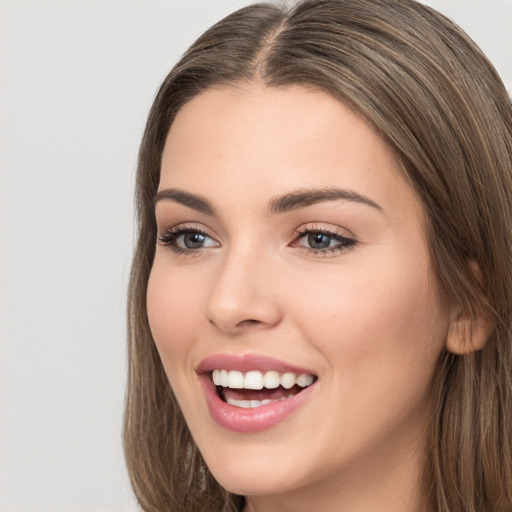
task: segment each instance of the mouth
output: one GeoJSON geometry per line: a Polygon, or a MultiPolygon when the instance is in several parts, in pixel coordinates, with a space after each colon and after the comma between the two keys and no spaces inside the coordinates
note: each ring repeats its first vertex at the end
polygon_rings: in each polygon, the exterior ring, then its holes
{"type": "Polygon", "coordinates": [[[216,388],[217,396],[224,402],[235,407],[246,409],[252,409],[292,398],[313,384],[318,378],[314,375],[309,373],[279,372],[274,370],[264,371],[255,370],[243,372],[237,370],[215,369],[209,375],[216,388]]]}
{"type": "Polygon", "coordinates": [[[309,370],[295,366],[279,360],[260,355],[249,354],[243,355],[219,354],[204,359],[196,370],[201,384],[211,418],[224,429],[240,433],[256,433],[272,428],[285,421],[312,399],[317,388],[318,376],[309,370]]]}

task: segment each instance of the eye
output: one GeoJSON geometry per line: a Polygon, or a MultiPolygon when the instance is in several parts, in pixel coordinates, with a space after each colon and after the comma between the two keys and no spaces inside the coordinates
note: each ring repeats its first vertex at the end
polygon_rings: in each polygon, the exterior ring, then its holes
{"type": "Polygon", "coordinates": [[[334,237],[329,236],[324,233],[319,232],[315,233],[314,232],[308,234],[303,237],[303,241],[307,241],[307,246],[311,248],[316,250],[329,248],[335,242],[334,237]]]}
{"type": "Polygon", "coordinates": [[[162,235],[157,238],[160,245],[168,247],[173,251],[177,253],[193,253],[205,248],[214,247],[218,247],[219,243],[202,230],[195,228],[177,226],[168,230],[162,235]]]}
{"type": "Polygon", "coordinates": [[[355,240],[339,233],[324,229],[310,228],[299,229],[291,245],[294,247],[300,247],[305,249],[314,254],[323,255],[328,255],[347,250],[356,244],[355,240]]]}

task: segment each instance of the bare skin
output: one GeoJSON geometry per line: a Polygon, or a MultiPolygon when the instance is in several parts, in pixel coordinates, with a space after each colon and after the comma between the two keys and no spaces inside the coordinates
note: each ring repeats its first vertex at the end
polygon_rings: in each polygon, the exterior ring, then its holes
{"type": "Polygon", "coordinates": [[[423,459],[422,436],[426,425],[431,384],[437,361],[446,341],[451,312],[442,309],[424,232],[424,213],[391,151],[369,126],[345,106],[324,93],[293,87],[269,89],[257,84],[231,88],[210,89],[182,107],[168,135],[163,156],[159,192],[181,190],[201,200],[195,203],[171,194],[156,203],[159,241],[148,288],[148,312],[152,333],[171,384],[195,440],[215,478],[230,491],[247,496],[246,512],[296,512],[318,510],[324,512],[420,512],[420,476],[423,459]],[[204,358],[218,353],[266,355],[309,370],[319,378],[309,399],[291,415],[273,427],[254,433],[229,432],[211,417],[196,369],[204,358]],[[282,207],[284,195],[303,193],[307,199],[291,208],[282,207]],[[326,190],[339,192],[321,197],[326,190]],[[179,236],[165,238],[169,231],[179,236]]]}

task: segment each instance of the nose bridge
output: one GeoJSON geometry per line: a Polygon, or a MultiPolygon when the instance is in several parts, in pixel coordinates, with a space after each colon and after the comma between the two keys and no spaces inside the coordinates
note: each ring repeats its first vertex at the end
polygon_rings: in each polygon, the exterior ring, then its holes
{"type": "Polygon", "coordinates": [[[275,289],[272,285],[274,269],[272,263],[272,259],[266,251],[259,245],[247,241],[227,249],[224,256],[219,264],[218,273],[213,277],[210,293],[207,301],[205,314],[208,321],[224,332],[233,334],[249,326],[269,327],[278,323],[280,319],[280,309],[276,299],[275,289]]]}

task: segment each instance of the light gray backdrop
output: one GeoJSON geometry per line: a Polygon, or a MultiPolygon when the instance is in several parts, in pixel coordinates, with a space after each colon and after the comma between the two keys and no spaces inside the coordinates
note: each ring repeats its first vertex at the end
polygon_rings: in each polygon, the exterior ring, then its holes
{"type": "MultiPolygon", "coordinates": [[[[0,0],[0,229],[0,291],[0,512],[131,512],[137,510],[127,480],[121,448],[120,435],[125,372],[125,295],[132,244],[132,193],[136,154],[146,115],[158,85],[177,58],[195,38],[212,23],[249,0],[0,0]]],[[[488,54],[512,91],[512,0],[428,0],[429,4],[441,10],[460,23],[488,54]]]]}

